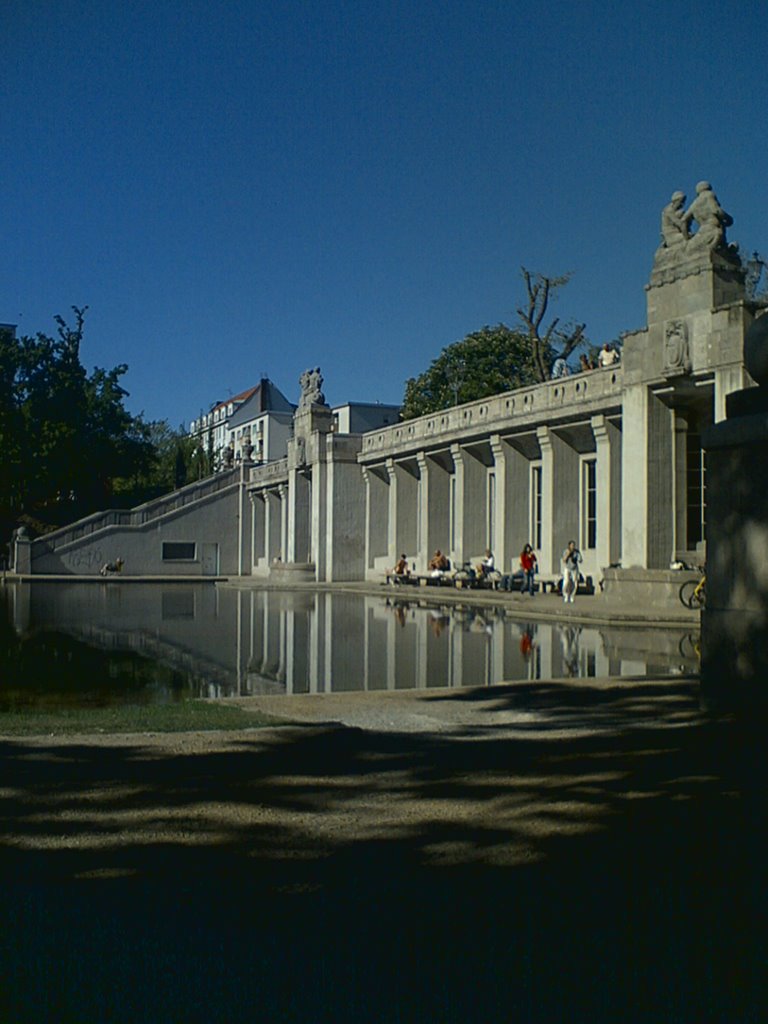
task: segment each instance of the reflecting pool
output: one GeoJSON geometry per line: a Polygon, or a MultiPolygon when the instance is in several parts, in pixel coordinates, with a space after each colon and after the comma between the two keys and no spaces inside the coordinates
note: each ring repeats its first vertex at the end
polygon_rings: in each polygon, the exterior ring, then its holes
{"type": "Polygon", "coordinates": [[[666,675],[698,671],[697,637],[688,631],[548,623],[520,618],[519,608],[476,607],[346,593],[243,590],[202,583],[145,584],[107,581],[96,583],[25,583],[0,586],[0,710],[33,704],[157,703],[189,697],[316,693],[340,691],[482,686],[504,681],[570,677],[666,675]]]}

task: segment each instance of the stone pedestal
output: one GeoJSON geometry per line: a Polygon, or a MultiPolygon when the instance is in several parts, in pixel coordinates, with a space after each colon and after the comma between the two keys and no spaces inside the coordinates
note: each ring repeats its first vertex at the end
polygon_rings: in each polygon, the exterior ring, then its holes
{"type": "MultiPolygon", "coordinates": [[[[702,615],[702,690],[704,695],[729,706],[768,704],[768,475],[765,468],[768,455],[768,390],[765,386],[733,393],[727,397],[727,419],[706,431],[703,440],[707,452],[708,506],[707,606],[702,615]]],[[[761,318],[750,331],[763,336],[768,344],[768,318],[761,318]]]]}
{"type": "Polygon", "coordinates": [[[22,527],[17,531],[12,544],[13,571],[18,575],[26,575],[31,573],[31,551],[32,545],[31,540],[26,532],[26,528],[22,527]]]}

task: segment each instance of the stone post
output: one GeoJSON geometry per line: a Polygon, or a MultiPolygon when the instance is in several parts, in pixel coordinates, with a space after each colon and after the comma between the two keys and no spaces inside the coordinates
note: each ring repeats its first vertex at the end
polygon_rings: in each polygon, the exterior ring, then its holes
{"type": "Polygon", "coordinates": [[[768,316],[764,315],[753,324],[745,337],[744,352],[748,372],[762,386],[732,393],[727,400],[727,419],[708,428],[702,438],[707,454],[708,489],[707,584],[706,608],[702,614],[702,693],[728,705],[768,704],[768,479],[764,471],[768,442],[768,316]]]}
{"type": "Polygon", "coordinates": [[[17,529],[13,544],[13,570],[18,575],[24,575],[31,574],[32,570],[31,557],[31,547],[32,543],[24,526],[17,529]]]}

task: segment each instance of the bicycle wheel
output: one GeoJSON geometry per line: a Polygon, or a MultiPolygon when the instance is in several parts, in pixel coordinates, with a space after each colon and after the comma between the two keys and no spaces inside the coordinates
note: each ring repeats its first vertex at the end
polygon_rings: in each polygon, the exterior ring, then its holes
{"type": "Polygon", "coordinates": [[[694,580],[688,580],[681,585],[679,592],[679,596],[681,601],[684,606],[690,609],[695,609],[701,607],[704,602],[703,591],[696,592],[700,581],[694,580]]]}
{"type": "Polygon", "coordinates": [[[690,633],[683,636],[679,643],[679,651],[681,656],[688,661],[695,661],[700,660],[700,647],[701,643],[699,634],[690,633]]]}

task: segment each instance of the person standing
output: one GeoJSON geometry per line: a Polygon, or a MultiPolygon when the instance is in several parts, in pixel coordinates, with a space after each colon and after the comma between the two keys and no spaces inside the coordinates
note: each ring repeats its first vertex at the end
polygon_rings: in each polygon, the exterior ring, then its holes
{"type": "Polygon", "coordinates": [[[599,367],[604,368],[608,367],[616,363],[619,357],[617,351],[610,343],[606,343],[600,351],[598,355],[598,361],[599,367]]]}
{"type": "Polygon", "coordinates": [[[537,563],[537,559],[530,543],[526,543],[520,555],[520,564],[523,574],[523,580],[522,593],[528,592],[530,596],[534,596],[535,590],[535,584],[534,580],[537,563]]]}
{"type": "Polygon", "coordinates": [[[570,540],[567,547],[563,552],[562,556],[563,580],[562,590],[564,603],[573,603],[579,580],[579,565],[582,560],[582,556],[574,540],[570,540]]]}

